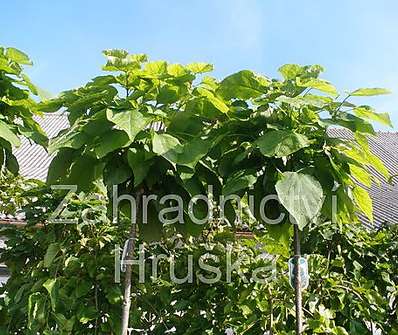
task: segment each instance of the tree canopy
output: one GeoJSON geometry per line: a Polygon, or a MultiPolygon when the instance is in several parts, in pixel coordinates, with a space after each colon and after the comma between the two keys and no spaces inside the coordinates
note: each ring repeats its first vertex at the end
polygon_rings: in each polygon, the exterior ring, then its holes
{"type": "Polygon", "coordinates": [[[50,100],[31,98],[39,93],[22,72],[21,65],[31,63],[26,55],[13,48],[0,48],[0,147],[5,167],[16,175],[18,168],[12,151],[24,136],[46,147],[53,157],[45,184],[11,179],[6,182],[14,185],[14,193],[0,195],[6,199],[17,199],[27,215],[28,226],[25,230],[2,229],[8,236],[8,249],[1,257],[11,269],[11,279],[2,290],[0,327],[8,333],[45,334],[119,334],[122,290],[112,279],[119,245],[127,239],[139,239],[148,254],[164,251],[169,258],[182,257],[174,262],[180,278],[184,276],[189,254],[197,261],[207,252],[221,259],[231,250],[234,260],[244,253],[249,256],[242,266],[245,273],[273,260],[277,270],[276,277],[262,284],[245,281],[239,271],[234,271],[232,283],[222,276],[217,284],[202,285],[197,280],[201,271],[195,272],[195,282],[178,284],[168,279],[167,262],[161,264],[156,282],[138,283],[139,272],[133,268],[134,295],[130,324],[154,335],[173,331],[177,334],[222,334],[228,327],[240,334],[255,334],[266,331],[282,334],[294,334],[294,306],[287,273],[287,259],[290,255],[294,224],[302,231],[303,250],[308,256],[312,280],[303,300],[306,333],[349,334],[366,334],[374,327],[396,335],[397,275],[395,229],[369,233],[358,225],[360,213],[373,220],[372,201],[368,192],[370,186],[390,177],[383,163],[369,148],[368,137],[374,135],[373,121],[391,126],[390,116],[375,111],[371,106],[354,104],[350,98],[386,94],[387,90],[379,88],[359,88],[341,96],[331,83],[320,77],[323,69],[320,65],[302,66],[288,63],[279,69],[281,79],[270,78],[245,69],[220,80],[211,76],[212,65],[205,63],[183,65],[149,60],[145,54],[130,54],[123,50],[105,50],[105,74],[96,77],[82,87],[66,91],[50,100]],[[138,218],[138,237],[133,234],[131,212],[126,204],[120,205],[119,225],[112,224],[112,199],[125,195],[157,197],[148,204],[146,222],[138,218]],[[71,126],[49,142],[35,120],[36,115],[61,111],[67,115],[71,126]],[[54,223],[50,217],[64,195],[49,188],[56,184],[78,186],[68,204],[63,207],[60,217],[77,219],[75,224],[54,223]],[[332,126],[350,130],[350,138],[333,138],[328,131],[332,126]],[[243,226],[253,231],[252,239],[239,240],[235,233],[243,226]],[[196,201],[192,209],[189,204],[194,197],[210,195],[210,202],[196,201]],[[174,198],[163,200],[169,195],[179,195],[182,205],[174,198]],[[198,225],[193,216],[206,222],[198,225]],[[372,167],[381,177],[371,172],[372,167]]]}

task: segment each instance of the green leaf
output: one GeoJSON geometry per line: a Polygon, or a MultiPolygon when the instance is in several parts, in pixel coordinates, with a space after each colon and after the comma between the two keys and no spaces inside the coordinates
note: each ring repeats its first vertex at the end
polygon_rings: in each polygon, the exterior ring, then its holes
{"type": "Polygon", "coordinates": [[[178,154],[182,152],[182,147],[178,139],[168,134],[161,134],[155,133],[153,137],[152,143],[153,147],[153,152],[160,156],[162,156],[172,162],[178,162],[178,154]]]}
{"type": "Polygon", "coordinates": [[[179,97],[180,89],[178,86],[167,85],[163,86],[159,89],[159,93],[157,96],[157,100],[158,104],[170,104],[175,102],[178,101],[179,97]]]}
{"type": "Polygon", "coordinates": [[[254,185],[257,179],[257,178],[256,174],[250,171],[242,171],[234,175],[228,179],[223,188],[222,194],[225,196],[229,195],[234,194],[239,191],[248,189],[249,188],[253,185],[254,185]]]}
{"type": "Polygon", "coordinates": [[[80,124],[76,123],[69,129],[61,132],[57,137],[50,140],[48,150],[51,155],[53,153],[61,148],[69,148],[78,149],[82,147],[83,145],[87,143],[88,139],[87,135],[81,131],[80,124]]]}
{"type": "Polygon", "coordinates": [[[281,73],[285,80],[290,80],[294,79],[303,73],[303,69],[302,66],[295,64],[286,64],[282,66],[277,70],[281,73]]]}
{"type": "Polygon", "coordinates": [[[391,176],[388,170],[381,159],[370,151],[371,150],[367,151],[362,148],[360,150],[356,148],[352,148],[348,150],[344,150],[344,152],[347,156],[361,164],[364,164],[370,167],[372,167],[377,171],[379,172],[387,179],[391,176]]]}
{"type": "Polygon", "coordinates": [[[140,54],[134,55],[130,55],[127,51],[119,49],[110,49],[108,50],[104,50],[103,53],[107,58],[107,62],[105,66],[103,66],[103,70],[108,71],[126,71],[137,70],[141,68],[141,63],[147,60],[146,55],[140,54]]]}
{"type": "Polygon", "coordinates": [[[0,120],[0,137],[6,140],[11,143],[11,145],[15,147],[19,147],[21,143],[19,138],[17,136],[6,123],[0,120]]]}
{"type": "Polygon", "coordinates": [[[306,174],[294,172],[286,172],[282,174],[282,179],[277,182],[275,186],[279,199],[281,203],[291,215],[296,223],[300,229],[303,229],[306,225],[315,220],[318,216],[322,207],[324,198],[322,188],[319,182],[313,177],[306,174]]]}
{"type": "Polygon", "coordinates": [[[47,309],[45,296],[38,292],[35,292],[30,295],[28,299],[28,327],[31,328],[33,324],[37,324],[41,325],[45,323],[46,321],[47,309]]]}
{"type": "Polygon", "coordinates": [[[90,321],[95,319],[98,317],[98,313],[96,308],[95,306],[85,305],[81,304],[77,313],[77,318],[81,324],[86,324],[90,321]]]}
{"type": "Polygon", "coordinates": [[[212,92],[206,89],[202,88],[197,88],[197,92],[202,96],[206,98],[214,107],[223,113],[227,113],[229,110],[229,108],[222,99],[218,97],[212,92]]]}
{"type": "Polygon", "coordinates": [[[43,286],[48,292],[50,297],[52,309],[55,313],[56,306],[57,304],[58,294],[58,286],[59,282],[58,282],[57,278],[49,278],[44,282],[43,286]]]}
{"type": "Polygon", "coordinates": [[[310,142],[307,137],[301,134],[296,133],[291,130],[272,130],[267,132],[256,141],[256,144],[259,148],[262,154],[267,157],[281,157],[289,155],[305,147],[309,146],[310,142]]]}
{"type": "Polygon", "coordinates": [[[109,186],[113,185],[117,185],[122,183],[132,177],[132,171],[127,163],[124,159],[120,158],[116,160],[112,159],[107,163],[104,169],[104,180],[105,184],[109,186]]]}
{"type": "Polygon", "coordinates": [[[69,175],[67,181],[69,185],[77,185],[79,191],[86,191],[90,190],[93,186],[93,182],[96,176],[95,173],[95,168],[97,163],[96,159],[88,155],[82,155],[77,158],[71,167],[69,175]]]}
{"type": "Polygon", "coordinates": [[[360,106],[362,107],[357,107],[353,110],[357,117],[364,118],[392,127],[393,127],[390,117],[388,113],[376,113],[372,108],[365,106],[360,106]]]}
{"type": "Polygon", "coordinates": [[[19,170],[19,164],[16,158],[12,153],[11,151],[7,150],[5,150],[6,154],[5,164],[7,169],[16,176],[18,174],[19,170]]]}
{"type": "Polygon", "coordinates": [[[338,125],[345,128],[350,129],[353,133],[358,132],[366,134],[370,134],[374,135],[375,133],[373,126],[368,122],[354,115],[346,113],[338,113],[340,114],[333,119],[324,119],[318,122],[322,125],[329,126],[338,125]]]}
{"type": "Polygon", "coordinates": [[[56,183],[60,179],[66,178],[69,169],[73,161],[74,155],[76,152],[75,150],[68,148],[60,149],[58,153],[52,160],[49,167],[47,177],[47,184],[51,185],[56,183]]]}
{"type": "Polygon", "coordinates": [[[195,73],[204,73],[213,71],[213,65],[211,64],[199,62],[195,62],[197,63],[192,63],[187,65],[186,68],[191,71],[195,73]]]}
{"type": "Polygon", "coordinates": [[[39,92],[35,85],[33,84],[28,76],[24,74],[22,74],[21,77],[23,78],[23,82],[21,82],[21,84],[25,85],[30,89],[33,94],[37,96],[39,93],[39,92]]]}
{"type": "Polygon", "coordinates": [[[372,200],[368,192],[363,188],[359,186],[357,186],[353,188],[353,194],[354,200],[357,205],[364,214],[369,218],[370,222],[373,222],[373,209],[372,200]]]}
{"type": "Polygon", "coordinates": [[[51,265],[54,259],[57,255],[60,250],[60,246],[58,243],[54,242],[55,243],[51,243],[48,247],[46,253],[44,257],[44,267],[49,268],[51,265]]]}
{"type": "Polygon", "coordinates": [[[210,140],[207,140],[199,138],[194,138],[183,146],[179,151],[178,156],[177,163],[181,165],[185,165],[189,167],[194,168],[196,165],[207,153],[212,144],[210,140]]]}
{"type": "Polygon", "coordinates": [[[20,64],[31,65],[32,65],[32,63],[28,56],[29,55],[27,55],[21,51],[15,48],[7,48],[6,51],[6,56],[13,61],[20,64]]]}
{"type": "Polygon", "coordinates": [[[349,164],[351,175],[359,182],[368,187],[370,187],[372,183],[371,174],[363,168],[353,164],[349,164]]]}
{"type": "Polygon", "coordinates": [[[123,301],[123,296],[121,290],[118,286],[112,286],[106,290],[106,297],[110,304],[118,304],[123,301]]]}
{"type": "Polygon", "coordinates": [[[349,95],[354,96],[371,96],[388,94],[392,93],[388,90],[383,88],[360,88],[350,93],[349,95]]]}
{"type": "Polygon", "coordinates": [[[147,209],[147,223],[139,223],[139,229],[140,237],[147,241],[147,242],[158,241],[161,239],[162,235],[163,224],[159,219],[158,212],[153,202],[149,202],[147,209]]]}
{"type": "Polygon", "coordinates": [[[271,224],[267,225],[267,231],[273,243],[267,243],[266,248],[267,252],[274,254],[278,254],[288,256],[290,252],[291,238],[293,236],[293,232],[292,225],[285,223],[281,223],[279,224],[271,224]]]}
{"type": "Polygon", "coordinates": [[[269,80],[264,77],[259,76],[248,70],[243,70],[227,77],[221,82],[217,93],[226,99],[246,99],[255,98],[260,96],[265,93],[269,84],[269,80]]]}
{"type": "Polygon", "coordinates": [[[167,74],[167,62],[163,61],[155,61],[153,62],[147,63],[144,68],[145,73],[151,76],[158,77],[167,74]]]}
{"type": "Polygon", "coordinates": [[[76,298],[80,298],[83,297],[89,293],[93,286],[91,282],[83,277],[83,278],[77,285],[75,289],[75,294],[76,298]]]}
{"type": "Polygon", "coordinates": [[[146,117],[143,114],[136,110],[116,111],[108,109],[106,113],[108,120],[115,124],[121,129],[125,131],[129,137],[132,142],[138,133],[146,128],[152,120],[152,118],[146,117]]]}
{"type": "Polygon", "coordinates": [[[303,87],[312,88],[335,96],[339,95],[336,89],[332,84],[325,80],[314,78],[308,80],[302,81],[298,78],[298,83],[297,81],[298,86],[303,87]]]}
{"type": "Polygon", "coordinates": [[[199,138],[195,138],[183,145],[174,137],[168,134],[159,134],[155,133],[153,139],[153,149],[154,153],[164,157],[171,162],[176,164],[183,165],[194,168],[201,158],[205,156],[211,146],[211,141],[199,138]]]}
{"type": "Polygon", "coordinates": [[[98,158],[101,159],[107,155],[107,154],[119,149],[126,147],[131,144],[132,141],[126,133],[126,132],[118,130],[113,130],[105,133],[101,137],[101,139],[97,146],[94,149],[95,152],[98,158]]]}
{"type": "Polygon", "coordinates": [[[153,162],[150,160],[146,160],[146,153],[142,148],[141,150],[134,148],[130,148],[127,154],[128,163],[131,168],[133,172],[134,178],[134,185],[135,187],[143,182],[149,171],[149,169],[153,162]]]}
{"type": "Polygon", "coordinates": [[[65,334],[71,334],[75,321],[75,316],[74,316],[69,319],[66,318],[63,314],[59,313],[55,314],[53,314],[56,321],[60,330],[65,334]]]}

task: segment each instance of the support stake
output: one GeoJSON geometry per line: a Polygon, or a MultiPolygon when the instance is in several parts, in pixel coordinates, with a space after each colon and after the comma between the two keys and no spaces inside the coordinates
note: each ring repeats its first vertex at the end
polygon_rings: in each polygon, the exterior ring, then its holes
{"type": "Polygon", "coordinates": [[[299,264],[301,253],[300,240],[298,224],[294,224],[294,257],[295,261],[294,264],[294,271],[295,285],[294,283],[295,291],[295,301],[296,323],[296,335],[301,335],[303,331],[303,322],[302,303],[302,299],[301,280],[299,264]]]}
{"type": "Polygon", "coordinates": [[[132,276],[132,266],[131,262],[134,257],[135,243],[137,235],[137,231],[136,227],[137,223],[136,221],[140,215],[141,197],[141,192],[137,192],[136,197],[136,212],[135,218],[133,217],[131,218],[132,222],[129,234],[129,239],[128,246],[126,250],[125,260],[127,261],[125,265],[124,291],[122,310],[122,316],[121,335],[128,335],[128,330],[129,320],[131,305],[131,298],[132,276]]]}

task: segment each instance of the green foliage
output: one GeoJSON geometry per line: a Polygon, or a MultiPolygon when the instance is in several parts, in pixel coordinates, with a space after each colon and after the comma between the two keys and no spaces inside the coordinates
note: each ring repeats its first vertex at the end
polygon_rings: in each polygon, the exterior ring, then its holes
{"type": "Polygon", "coordinates": [[[287,172],[282,175],[282,179],[277,182],[275,186],[279,199],[282,204],[292,216],[291,222],[296,223],[301,230],[308,224],[315,221],[320,213],[323,201],[323,191],[319,182],[311,176],[302,173],[292,172],[287,172]]]}
{"type": "Polygon", "coordinates": [[[2,252],[1,259],[7,266],[11,273],[11,277],[5,287],[1,288],[2,294],[6,292],[6,297],[1,299],[0,306],[1,312],[0,324],[1,334],[89,334],[94,328],[97,334],[117,334],[120,320],[120,314],[121,287],[114,283],[114,245],[121,242],[125,232],[121,226],[112,225],[107,218],[104,200],[75,195],[68,206],[63,210],[61,218],[68,219],[81,218],[76,224],[49,223],[40,228],[34,222],[45,222],[63,197],[50,192],[45,189],[36,189],[25,210],[30,227],[22,229],[3,227],[0,232],[8,238],[6,250],[2,252]],[[42,195],[39,199],[35,195],[42,195]]]}
{"type": "MultiPolygon", "coordinates": [[[[187,239],[171,230],[160,243],[145,244],[145,282],[140,284],[138,267],[134,267],[133,304],[131,315],[131,326],[146,333],[163,335],[168,330],[175,329],[174,334],[223,334],[228,327],[238,334],[258,334],[272,329],[275,334],[293,334],[294,326],[293,290],[289,285],[287,266],[290,244],[281,238],[290,225],[268,226],[266,231],[259,231],[250,239],[237,239],[228,227],[213,224],[201,237],[187,239]],[[216,277],[215,273],[198,266],[200,257],[212,254],[216,259],[206,258],[203,263],[221,269],[220,280],[205,285],[199,280],[200,276],[211,279],[216,277]],[[170,260],[174,260],[175,277],[184,278],[187,274],[189,254],[193,256],[193,282],[175,283],[170,278],[170,260]],[[156,279],[152,278],[152,256],[163,254],[167,257],[159,260],[156,279]],[[227,279],[228,254],[232,265],[240,258],[239,271],[231,271],[231,283],[227,279]],[[250,282],[250,278],[259,267],[265,267],[258,277],[266,279],[264,283],[250,282]],[[271,266],[273,260],[276,267],[271,266]]],[[[3,228],[2,233],[8,237],[8,249],[2,253],[2,259],[11,270],[11,278],[1,292],[7,294],[0,301],[0,328],[6,334],[117,334],[119,328],[122,293],[120,284],[114,283],[114,245],[123,243],[128,226],[124,224],[116,226],[110,224],[106,212],[106,201],[74,195],[70,203],[61,214],[62,218],[80,218],[76,224],[49,223],[40,229],[34,225],[24,229],[3,228]],[[82,215],[93,221],[82,221],[82,215]]],[[[302,246],[310,265],[310,287],[303,293],[306,324],[306,334],[371,334],[366,322],[370,322],[385,334],[393,334],[397,326],[398,278],[397,230],[394,225],[378,231],[366,231],[360,225],[348,224],[339,228],[326,223],[312,228],[306,227],[302,246]]],[[[37,189],[32,195],[42,195],[40,199],[34,198],[25,209],[30,225],[46,219],[60,199],[44,189],[37,189]]]]}
{"type": "MultiPolygon", "coordinates": [[[[323,69],[319,66],[302,66],[289,64],[279,68],[284,80],[270,79],[246,70],[231,75],[220,82],[210,77],[197,78],[198,73],[212,71],[209,64],[193,64],[185,66],[161,61],[149,62],[145,55],[131,55],[122,50],[108,50],[103,53],[108,58],[104,70],[117,73],[95,78],[84,87],[62,93],[58,98],[41,105],[43,110],[64,108],[68,113],[72,128],[62,132],[50,143],[50,150],[59,152],[50,167],[48,182],[76,183],[81,190],[92,190],[98,180],[103,180],[109,189],[114,183],[122,187],[124,193],[134,194],[141,192],[160,195],[176,192],[186,198],[193,182],[197,184],[199,193],[205,193],[211,173],[216,176],[214,198],[231,193],[246,195],[254,187],[256,197],[260,199],[276,190],[272,186],[287,172],[300,172],[304,179],[302,191],[306,194],[313,191],[306,181],[311,180],[317,191],[314,195],[308,195],[294,211],[301,228],[315,221],[322,214],[325,219],[332,219],[330,203],[335,183],[339,185],[338,223],[358,220],[355,213],[361,211],[371,218],[371,202],[366,190],[355,186],[354,180],[366,181],[367,186],[372,184],[368,168],[375,165],[388,179],[388,172],[381,161],[370,152],[366,136],[375,134],[369,120],[390,124],[388,116],[374,112],[370,106],[356,106],[346,98],[338,101],[335,88],[328,81],[318,78],[323,69]],[[345,127],[354,133],[354,139],[331,139],[328,134],[328,127],[345,127]],[[318,90],[328,95],[317,95],[311,92],[318,90]],[[300,208],[307,205],[310,215],[305,215],[306,209],[300,208]]],[[[380,89],[358,89],[350,95],[380,94],[388,92],[380,89]]],[[[285,209],[292,214],[292,205],[285,202],[285,209]]],[[[258,209],[252,214],[261,222],[258,209]]],[[[160,210],[162,204],[156,204],[156,211],[160,210]]]]}
{"type": "Polygon", "coordinates": [[[23,72],[22,66],[32,64],[27,55],[20,51],[14,48],[6,48],[0,47],[0,164],[1,174],[6,169],[16,175],[19,169],[18,164],[12,152],[13,148],[20,146],[21,142],[21,137],[26,137],[41,145],[45,146],[47,142],[47,137],[34,118],[34,116],[39,115],[36,102],[32,96],[39,95],[39,90],[33,85],[28,77],[23,72]]]}
{"type": "MultiPolygon", "coordinates": [[[[382,89],[360,89],[341,99],[333,85],[319,76],[323,69],[319,66],[285,65],[279,69],[284,79],[271,79],[247,70],[233,74],[220,81],[202,74],[212,70],[212,65],[201,63],[184,65],[148,60],[146,55],[132,55],[123,50],[108,50],[104,52],[107,61],[102,70],[112,73],[96,77],[83,87],[61,93],[57,98],[39,104],[38,109],[43,112],[66,110],[71,126],[49,143],[48,151],[55,154],[47,178],[48,184],[76,184],[79,192],[62,212],[63,218],[79,218],[74,225],[47,223],[46,219],[60,199],[43,187],[27,194],[31,206],[25,208],[30,227],[23,230],[6,230],[9,248],[1,257],[11,269],[12,278],[2,291],[5,295],[1,303],[3,328],[9,333],[44,334],[86,334],[95,329],[95,334],[113,334],[119,331],[121,289],[113,281],[113,245],[122,244],[129,229],[129,209],[121,205],[121,226],[110,225],[110,201],[87,198],[104,187],[110,196],[113,185],[118,185],[118,195],[179,195],[183,200],[184,225],[162,225],[157,215],[168,206],[158,200],[149,205],[148,224],[139,223],[139,237],[145,244],[147,253],[156,253],[163,250],[169,258],[178,258],[176,268],[180,278],[184,274],[187,253],[193,254],[195,262],[205,253],[210,251],[222,259],[230,248],[234,259],[245,253],[250,257],[243,263],[243,272],[248,273],[270,260],[256,257],[265,251],[275,257],[278,268],[276,278],[262,285],[247,281],[236,271],[230,284],[222,277],[220,282],[205,286],[195,279],[193,283],[178,285],[167,279],[169,272],[165,262],[161,263],[159,280],[138,285],[136,272],[131,324],[153,334],[163,334],[175,326],[177,334],[222,334],[228,326],[240,334],[258,334],[271,329],[278,334],[291,334],[294,327],[294,307],[285,264],[290,253],[292,223],[297,223],[304,236],[304,248],[309,255],[312,280],[304,299],[307,333],[348,334],[367,334],[367,321],[391,335],[396,327],[396,286],[397,278],[396,231],[367,232],[354,225],[359,211],[372,218],[372,204],[367,190],[357,185],[358,181],[369,187],[376,178],[369,173],[370,167],[377,168],[388,180],[389,174],[382,161],[371,152],[367,137],[375,133],[371,121],[392,124],[387,115],[378,113],[369,106],[354,105],[348,97],[388,93],[382,89]],[[203,225],[195,225],[189,218],[187,205],[193,196],[206,194],[208,185],[213,185],[213,197],[217,215],[222,214],[218,202],[221,195],[240,195],[245,206],[244,223],[257,231],[253,240],[236,241],[235,234],[239,205],[229,202],[224,209],[226,219],[223,223],[218,216],[203,225]],[[264,212],[270,219],[286,213],[284,222],[264,227],[260,206],[261,199],[272,194],[278,194],[281,205],[266,204],[264,212]],[[328,128],[337,126],[350,130],[353,136],[347,139],[330,138],[328,128]],[[39,222],[44,223],[43,230],[33,226],[39,222]],[[246,206],[253,195],[254,207],[246,206]],[[85,221],[80,218],[88,215],[93,221],[85,221]],[[337,207],[333,203],[333,195],[337,195],[337,207]]],[[[7,167],[17,166],[10,147],[19,143],[20,129],[2,115],[0,127],[7,167]]],[[[15,49],[1,50],[7,60],[0,63],[2,71],[14,71],[30,61],[15,49]]],[[[16,110],[36,110],[36,104],[23,89],[23,105],[3,102],[16,110]]],[[[198,205],[194,210],[203,218],[204,208],[198,205]]],[[[11,83],[14,78],[4,74],[11,83]]]]}

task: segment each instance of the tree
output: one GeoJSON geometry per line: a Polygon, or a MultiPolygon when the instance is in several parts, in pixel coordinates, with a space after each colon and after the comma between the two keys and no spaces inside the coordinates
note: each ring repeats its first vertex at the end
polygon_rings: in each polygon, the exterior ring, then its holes
{"type": "MultiPolygon", "coordinates": [[[[289,64],[282,66],[279,70],[283,77],[281,81],[260,76],[250,71],[244,70],[227,77],[219,83],[216,92],[230,108],[227,119],[217,121],[212,139],[223,137],[210,151],[214,170],[221,176],[223,185],[223,194],[253,195],[255,201],[253,214],[258,222],[269,223],[261,213],[261,200],[272,194],[277,194],[281,206],[265,203],[265,217],[274,219],[284,212],[284,220],[280,220],[279,224],[290,223],[294,224],[296,307],[297,334],[302,333],[301,290],[298,262],[300,255],[300,242],[299,231],[310,225],[316,225],[328,220],[340,226],[344,223],[358,221],[357,212],[362,212],[372,221],[372,202],[367,190],[357,183],[370,187],[373,177],[368,170],[374,166],[388,180],[388,171],[378,157],[371,152],[366,136],[375,135],[374,129],[369,121],[377,121],[387,125],[391,125],[388,115],[376,113],[370,106],[357,106],[347,100],[352,96],[366,96],[389,93],[385,90],[376,88],[355,90],[339,101],[337,92],[333,85],[318,76],[324,70],[319,66],[301,66],[289,64]],[[348,128],[353,134],[351,139],[330,138],[327,131],[330,126],[348,128]],[[323,94],[313,94],[314,90],[323,94]]],[[[277,225],[271,229],[278,229],[277,225]]],[[[288,231],[279,229],[284,233],[288,231]]]]}
{"type": "Polygon", "coordinates": [[[37,87],[33,85],[29,78],[23,71],[23,66],[32,64],[28,56],[24,53],[17,49],[0,47],[0,167],[3,171],[4,168],[17,175],[19,168],[18,163],[12,152],[13,148],[18,147],[21,143],[21,137],[26,137],[41,145],[46,146],[47,142],[47,137],[34,118],[40,115],[35,99],[32,97],[40,95],[37,87]]]}
{"type": "MultiPolygon", "coordinates": [[[[282,214],[283,221],[267,228],[281,239],[289,240],[288,224],[293,224],[295,244],[296,274],[297,279],[300,239],[299,232],[327,221],[337,225],[358,220],[356,212],[361,211],[372,221],[372,204],[368,192],[358,182],[368,186],[373,182],[368,168],[374,166],[388,179],[388,172],[381,161],[370,150],[366,136],[375,134],[370,121],[377,121],[390,125],[389,115],[376,113],[370,106],[357,106],[347,100],[352,96],[374,95],[388,93],[383,88],[357,89],[340,100],[333,85],[318,77],[323,69],[319,66],[301,66],[289,64],[280,68],[283,80],[272,79],[244,70],[227,77],[220,82],[211,77],[196,78],[198,74],[211,71],[212,65],[197,63],[184,66],[161,61],[148,62],[146,55],[131,55],[121,50],[104,51],[108,61],[104,69],[118,74],[96,77],[84,87],[62,93],[58,98],[39,105],[42,111],[52,111],[64,108],[72,125],[49,144],[49,151],[58,153],[51,164],[47,183],[77,184],[81,191],[95,190],[99,181],[104,183],[110,195],[134,194],[137,205],[135,214],[143,212],[142,198],[150,194],[161,195],[178,194],[183,200],[183,225],[176,224],[175,228],[189,235],[197,235],[205,226],[195,225],[186,206],[194,195],[206,195],[209,184],[221,217],[233,227],[239,220],[240,199],[222,203],[221,198],[236,195],[246,202],[254,201],[252,216],[260,223],[268,223],[262,214],[273,219],[282,214]],[[333,125],[347,128],[354,134],[351,139],[330,138],[327,131],[333,125]],[[277,193],[280,206],[266,202],[262,212],[262,198],[277,193]],[[113,193],[113,185],[118,185],[118,193],[113,193]]],[[[164,230],[159,215],[169,206],[180,205],[173,200],[163,202],[158,199],[148,207],[148,223],[138,220],[138,229],[141,237],[148,240],[159,240],[164,230]]],[[[127,264],[122,334],[125,334],[128,323],[132,268],[127,264]]],[[[302,333],[300,281],[296,279],[296,308],[297,332],[302,333]]],[[[132,258],[136,233],[136,221],[132,219],[127,252],[127,260],[132,258]]],[[[200,218],[205,218],[208,208],[198,204],[194,209],[200,218]]],[[[178,217],[167,211],[165,216],[169,223],[178,223],[178,217]]]]}
{"type": "MultiPolygon", "coordinates": [[[[51,163],[48,176],[48,182],[78,185],[79,189],[86,191],[93,189],[95,180],[101,179],[108,188],[108,193],[112,194],[114,185],[118,185],[119,194],[129,193],[135,195],[137,214],[142,212],[140,206],[142,197],[148,194],[156,195],[177,194],[189,202],[190,197],[203,193],[212,173],[200,160],[206,154],[210,144],[207,140],[207,130],[212,115],[223,115],[229,108],[214,95],[213,79],[205,78],[203,83],[197,87],[194,83],[197,75],[212,70],[212,65],[200,63],[186,65],[168,64],[164,61],[148,62],[146,55],[131,55],[121,50],[109,50],[104,52],[108,62],[103,69],[118,74],[97,77],[84,87],[62,93],[60,97],[42,105],[42,110],[51,111],[65,108],[72,127],[61,133],[49,146],[50,152],[57,151],[57,155],[51,163]],[[179,113],[184,109],[188,113],[179,113]]],[[[149,222],[139,222],[141,236],[149,240],[157,239],[161,236],[162,224],[158,219],[158,214],[166,204],[156,200],[148,209],[149,222]]],[[[127,265],[125,277],[125,292],[123,316],[122,334],[126,334],[130,307],[131,265],[127,265]]],[[[193,224],[188,215],[188,207],[183,207],[183,214],[185,225],[179,227],[187,233],[196,234],[204,228],[193,224]]],[[[130,230],[126,261],[132,257],[136,235],[135,219],[130,230]]],[[[166,219],[175,220],[170,212],[166,219]]]]}

